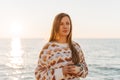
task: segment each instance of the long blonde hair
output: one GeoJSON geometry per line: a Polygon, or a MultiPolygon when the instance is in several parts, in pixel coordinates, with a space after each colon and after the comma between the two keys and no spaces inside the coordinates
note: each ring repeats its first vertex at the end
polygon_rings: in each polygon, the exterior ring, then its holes
{"type": "Polygon", "coordinates": [[[72,40],[72,23],[71,19],[69,15],[65,13],[60,13],[57,15],[56,16],[53,22],[51,34],[49,41],[49,42],[54,41],[56,41],[57,35],[59,31],[60,23],[62,18],[66,16],[69,18],[70,22],[70,31],[67,37],[67,43],[68,43],[70,48],[72,52],[72,60],[74,63],[75,64],[79,63],[80,57],[79,59],[79,54],[76,49],[73,45],[72,40]]]}

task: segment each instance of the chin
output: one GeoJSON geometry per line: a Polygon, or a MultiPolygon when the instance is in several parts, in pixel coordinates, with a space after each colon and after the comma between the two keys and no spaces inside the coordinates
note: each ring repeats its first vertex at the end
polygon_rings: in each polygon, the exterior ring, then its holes
{"type": "Polygon", "coordinates": [[[64,34],[61,36],[63,36],[67,37],[68,35],[69,34],[64,34]]]}
{"type": "Polygon", "coordinates": [[[66,37],[70,34],[68,33],[62,33],[61,36],[64,36],[66,37]]]}

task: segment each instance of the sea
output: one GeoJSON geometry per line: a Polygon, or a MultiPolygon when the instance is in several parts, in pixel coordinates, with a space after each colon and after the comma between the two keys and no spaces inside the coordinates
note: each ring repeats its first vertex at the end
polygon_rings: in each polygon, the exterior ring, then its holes
{"type": "MultiPolygon", "coordinates": [[[[38,58],[38,56],[43,46],[46,44],[47,40],[43,39],[26,39],[15,38],[11,39],[0,39],[0,80],[35,80],[35,78],[34,71],[37,64],[38,58]]],[[[80,80],[120,80],[120,39],[72,39],[75,41],[80,44],[81,47],[84,53],[85,59],[88,66],[89,72],[86,78],[80,80]]]]}

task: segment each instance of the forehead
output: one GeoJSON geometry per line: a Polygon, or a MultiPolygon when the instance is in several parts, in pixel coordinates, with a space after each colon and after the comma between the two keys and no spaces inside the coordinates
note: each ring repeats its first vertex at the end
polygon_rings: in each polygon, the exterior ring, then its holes
{"type": "Polygon", "coordinates": [[[66,16],[62,18],[61,21],[62,22],[66,21],[70,21],[69,17],[67,16],[66,16]]]}

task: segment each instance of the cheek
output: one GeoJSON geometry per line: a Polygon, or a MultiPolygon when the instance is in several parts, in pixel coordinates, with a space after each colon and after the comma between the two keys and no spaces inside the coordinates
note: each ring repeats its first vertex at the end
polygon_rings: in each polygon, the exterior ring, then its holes
{"type": "Polygon", "coordinates": [[[71,29],[70,25],[68,29],[69,31],[69,33],[71,29]]]}
{"type": "Polygon", "coordinates": [[[62,26],[59,27],[59,32],[62,32],[62,26]]]}
{"type": "Polygon", "coordinates": [[[59,30],[59,34],[62,34],[62,26],[60,26],[59,30]]]}
{"type": "Polygon", "coordinates": [[[71,29],[70,25],[69,27],[69,31],[71,29]]]}

